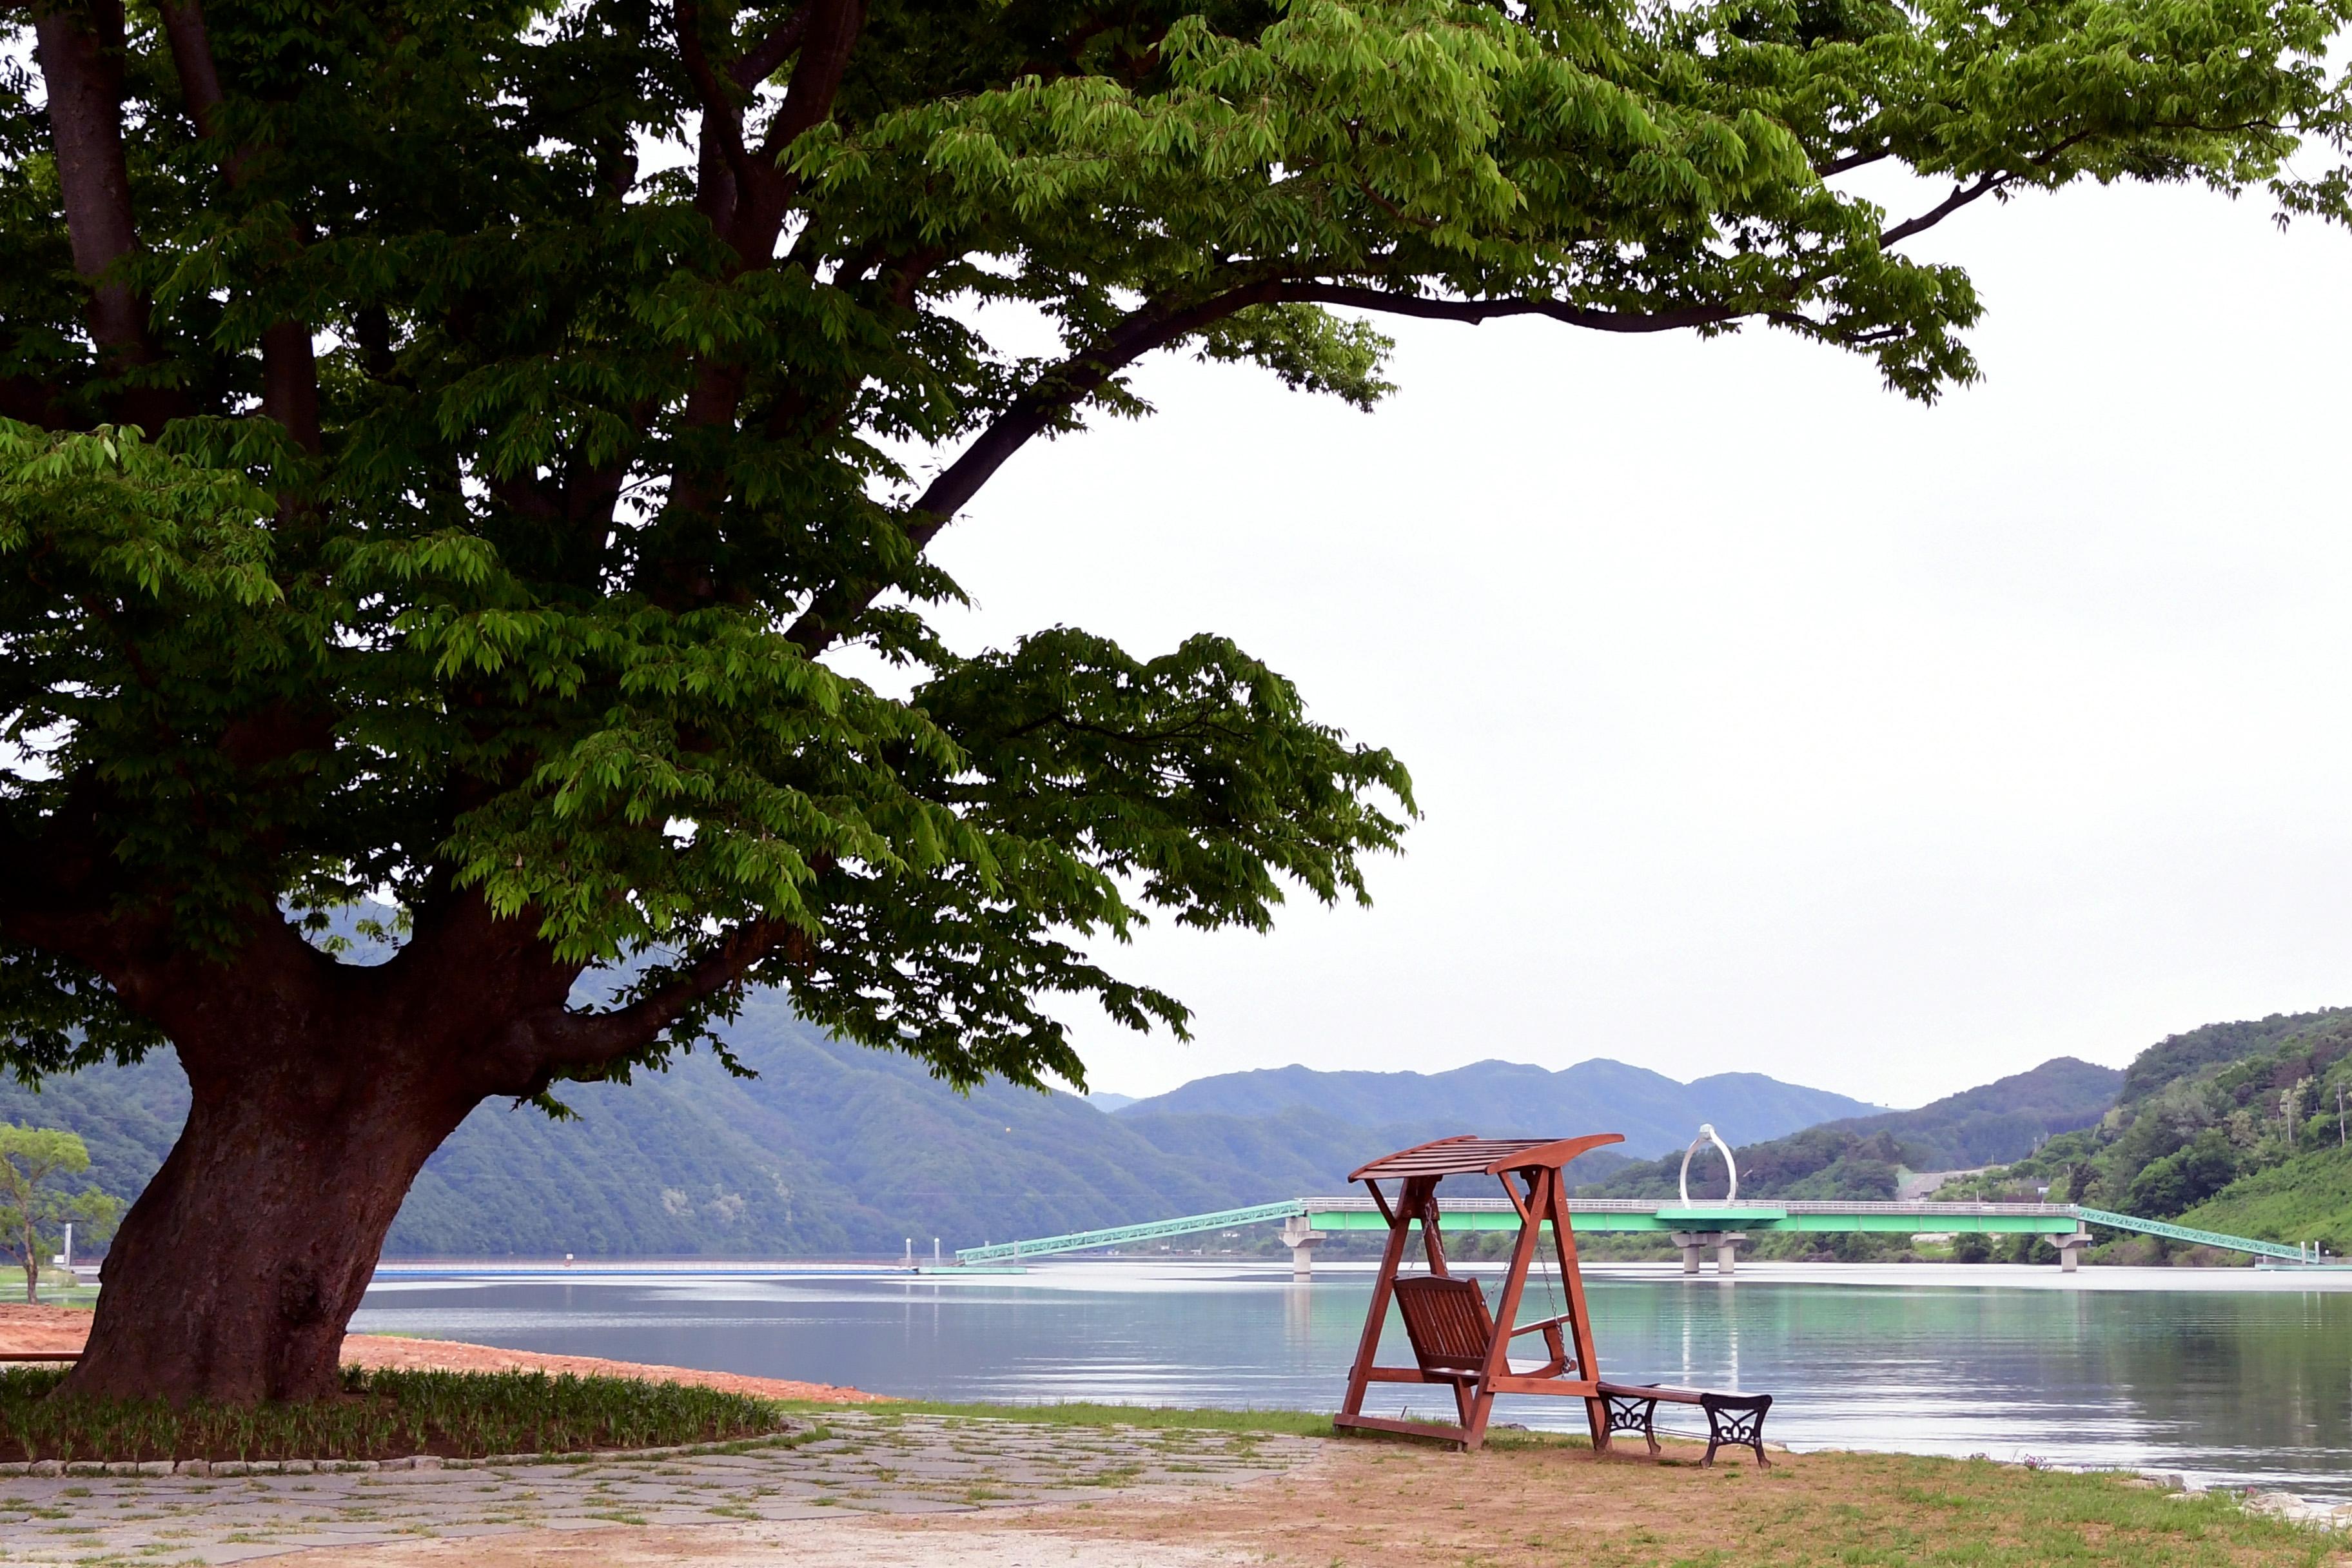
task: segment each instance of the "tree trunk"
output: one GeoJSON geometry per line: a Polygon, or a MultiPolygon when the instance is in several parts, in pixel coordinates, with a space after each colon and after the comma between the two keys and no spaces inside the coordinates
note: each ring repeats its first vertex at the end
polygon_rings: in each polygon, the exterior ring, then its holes
{"type": "Polygon", "coordinates": [[[339,1352],[348,1321],[368,1285],[388,1228],[422,1164],[483,1094],[463,1073],[430,1074],[416,1052],[367,1035],[389,1033],[381,1024],[347,1032],[332,1045],[247,1038],[222,1053],[181,1048],[194,1090],[188,1123],[160,1172],[128,1213],[101,1268],[103,1286],[87,1350],[62,1390],[68,1394],[241,1402],[329,1398],[340,1390],[339,1352]],[[232,1071],[198,1064],[234,1060],[232,1071]]]}

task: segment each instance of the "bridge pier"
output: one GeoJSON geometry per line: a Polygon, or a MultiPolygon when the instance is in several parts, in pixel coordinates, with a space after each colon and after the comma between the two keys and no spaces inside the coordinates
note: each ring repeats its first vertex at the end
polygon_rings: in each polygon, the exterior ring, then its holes
{"type": "Polygon", "coordinates": [[[2083,1228],[2071,1235],[2054,1236],[2048,1238],[2059,1253],[2063,1272],[2074,1272],[2077,1270],[2081,1255],[2096,1240],[2087,1228],[2083,1228]]]}
{"type": "Polygon", "coordinates": [[[1280,1234],[1282,1241],[1291,1251],[1293,1279],[1303,1279],[1311,1278],[1311,1261],[1314,1249],[1327,1238],[1327,1233],[1312,1230],[1307,1215],[1296,1214],[1286,1219],[1280,1234]]]}
{"type": "Polygon", "coordinates": [[[1704,1253],[1714,1251],[1718,1274],[1726,1277],[1735,1274],[1736,1247],[1749,1241],[1745,1232],[1696,1231],[1676,1231],[1670,1233],[1670,1239],[1681,1249],[1683,1272],[1687,1275],[1698,1275],[1704,1253]]]}

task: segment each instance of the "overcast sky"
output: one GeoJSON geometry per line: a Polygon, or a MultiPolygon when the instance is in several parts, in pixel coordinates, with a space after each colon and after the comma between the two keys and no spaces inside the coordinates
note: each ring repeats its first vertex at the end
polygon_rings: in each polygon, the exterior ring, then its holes
{"type": "Polygon", "coordinates": [[[949,532],[940,555],[979,602],[950,626],[965,647],[1066,621],[1154,655],[1196,629],[1226,633],[1299,682],[1317,717],[1402,754],[1426,812],[1402,856],[1373,866],[1371,910],[1295,902],[1275,934],[1150,932],[1116,961],[1198,1009],[1189,1047],[1074,1014],[1096,1088],[1145,1095],[1205,1074],[1264,1066],[1437,1069],[1490,1057],[1559,1066],[1604,1055],[1684,1078],[1742,1068],[1907,1106],[2066,1054],[2119,1066],[2161,1036],[2208,1022],[2352,1001],[2352,539],[2346,529],[2344,367],[2352,363],[2352,238],[2201,192],[2084,189],[1971,210],[1914,252],[1968,263],[1990,308],[1974,338],[1988,380],[1925,409],[1884,391],[1867,362],[1763,331],[1718,341],[1612,338],[1548,324],[1398,325],[1397,396],[1374,415],[1286,392],[1261,372],[1161,360],[1139,378],[1160,414],[1029,449],[949,532]]]}

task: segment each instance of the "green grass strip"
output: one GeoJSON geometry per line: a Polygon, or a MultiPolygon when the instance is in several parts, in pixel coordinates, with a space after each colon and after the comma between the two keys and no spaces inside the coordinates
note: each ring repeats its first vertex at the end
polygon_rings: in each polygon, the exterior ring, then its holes
{"type": "MultiPolygon", "coordinates": [[[[1013,1421],[1055,1426],[1097,1427],[1117,1426],[1152,1428],[1276,1433],[1324,1437],[1335,1435],[1328,1414],[1279,1409],[1234,1409],[1162,1406],[1083,1402],[1011,1404],[894,1400],[855,1407],[860,1415],[885,1418],[912,1415],[1013,1421]]],[[[787,1400],[782,1407],[802,1415],[840,1415],[844,1406],[787,1400]]]]}
{"type": "Polygon", "coordinates": [[[730,1442],[778,1433],[788,1425],[777,1402],[692,1385],[525,1372],[485,1373],[345,1368],[341,1398],[301,1404],[172,1405],[161,1400],[108,1400],[58,1396],[65,1372],[48,1368],[0,1369],[0,1458],[80,1461],[328,1459],[380,1459],[422,1454],[467,1458],[514,1453],[551,1453],[730,1442]]]}

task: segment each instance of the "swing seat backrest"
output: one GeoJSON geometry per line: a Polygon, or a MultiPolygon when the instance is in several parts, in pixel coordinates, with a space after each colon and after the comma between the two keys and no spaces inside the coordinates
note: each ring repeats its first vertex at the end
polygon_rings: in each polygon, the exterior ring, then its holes
{"type": "Polygon", "coordinates": [[[1396,1280],[1393,1292],[1419,1366],[1427,1373],[1476,1373],[1484,1371],[1494,1337],[1494,1324],[1480,1286],[1474,1279],[1417,1276],[1396,1280]]]}

